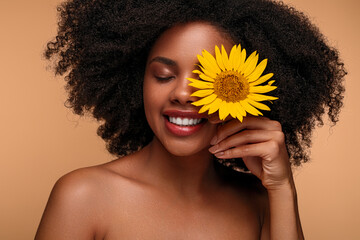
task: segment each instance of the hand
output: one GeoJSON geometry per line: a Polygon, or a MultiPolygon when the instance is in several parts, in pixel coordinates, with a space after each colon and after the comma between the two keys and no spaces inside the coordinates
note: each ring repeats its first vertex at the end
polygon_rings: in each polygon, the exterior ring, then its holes
{"type": "MultiPolygon", "coordinates": [[[[281,124],[264,117],[260,117],[246,116],[242,123],[235,119],[230,120],[218,126],[217,132],[211,142],[213,146],[208,150],[220,159],[242,158],[248,169],[261,180],[264,187],[269,190],[276,189],[292,182],[292,175],[291,168],[285,142],[285,138],[281,128],[281,124]]],[[[212,116],[208,120],[213,123],[223,122],[212,116]]]]}

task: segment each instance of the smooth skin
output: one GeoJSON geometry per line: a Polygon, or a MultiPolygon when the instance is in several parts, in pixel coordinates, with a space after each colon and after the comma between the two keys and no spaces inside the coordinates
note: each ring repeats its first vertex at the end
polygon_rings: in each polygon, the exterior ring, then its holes
{"type": "Polygon", "coordinates": [[[214,46],[223,44],[228,52],[234,43],[223,33],[210,24],[202,22],[195,22],[176,26],[166,31],[155,43],[149,55],[144,78],[144,103],[147,120],[155,135],[151,143],[136,153],[102,165],[76,170],[59,179],[52,192],[35,238],[36,240],[47,239],[57,240],[70,239],[250,239],[271,239],[282,240],[303,239],[296,201],[296,193],[280,123],[261,117],[246,117],[242,123],[230,119],[221,124],[216,116],[211,116],[201,129],[190,136],[180,137],[173,134],[165,128],[163,113],[169,110],[196,112],[198,109],[191,104],[197,99],[189,95],[196,90],[189,86],[187,77],[196,77],[192,72],[197,61],[196,54],[200,54],[203,49],[212,50],[214,46]],[[215,171],[212,159],[214,153],[219,158],[233,158],[242,157],[247,166],[261,181],[263,186],[249,188],[248,184],[254,180],[252,175],[246,176],[244,182],[228,182],[219,177],[215,171]]]}

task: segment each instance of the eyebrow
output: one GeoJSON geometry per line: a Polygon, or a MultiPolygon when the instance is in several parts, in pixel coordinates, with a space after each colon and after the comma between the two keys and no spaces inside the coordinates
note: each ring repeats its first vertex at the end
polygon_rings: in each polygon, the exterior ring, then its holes
{"type": "Polygon", "coordinates": [[[177,63],[175,61],[165,57],[164,57],[159,56],[154,58],[148,63],[151,64],[153,62],[158,62],[162,63],[166,65],[173,66],[177,66],[177,63]]]}

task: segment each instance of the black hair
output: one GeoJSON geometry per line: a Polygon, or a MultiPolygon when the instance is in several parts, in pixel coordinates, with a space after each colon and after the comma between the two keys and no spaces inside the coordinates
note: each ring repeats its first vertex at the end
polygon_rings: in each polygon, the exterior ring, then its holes
{"type": "Polygon", "coordinates": [[[61,4],[58,9],[60,15],[58,32],[55,40],[48,43],[45,55],[48,59],[55,57],[56,63],[55,74],[65,75],[69,96],[67,103],[77,115],[89,112],[101,123],[97,133],[106,141],[109,152],[118,156],[124,156],[142,148],[152,140],[153,134],[145,119],[142,95],[142,84],[147,56],[156,39],[166,30],[177,24],[198,21],[205,21],[220,27],[231,36],[235,43],[239,43],[250,52],[257,50],[260,54],[260,59],[269,58],[266,71],[274,73],[275,84],[279,87],[270,94],[280,98],[270,105],[272,110],[265,115],[280,122],[286,138],[286,143],[292,163],[298,165],[309,160],[308,149],[311,143],[311,133],[315,126],[323,124],[322,116],[326,111],[332,124],[336,124],[342,103],[344,90],[343,81],[346,71],[336,49],[329,46],[325,38],[304,14],[278,1],[260,0],[229,0],[219,1],[185,0],[181,1],[159,0],[71,0],[61,4]]]}

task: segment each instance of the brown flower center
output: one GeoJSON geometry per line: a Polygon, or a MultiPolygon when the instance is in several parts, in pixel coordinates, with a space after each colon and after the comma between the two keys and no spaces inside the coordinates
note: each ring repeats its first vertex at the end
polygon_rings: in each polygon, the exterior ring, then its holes
{"type": "Polygon", "coordinates": [[[214,93],[222,100],[228,102],[237,102],[243,100],[248,96],[249,92],[249,85],[247,79],[241,74],[235,71],[224,71],[226,72],[222,72],[215,78],[214,85],[214,93]]]}

